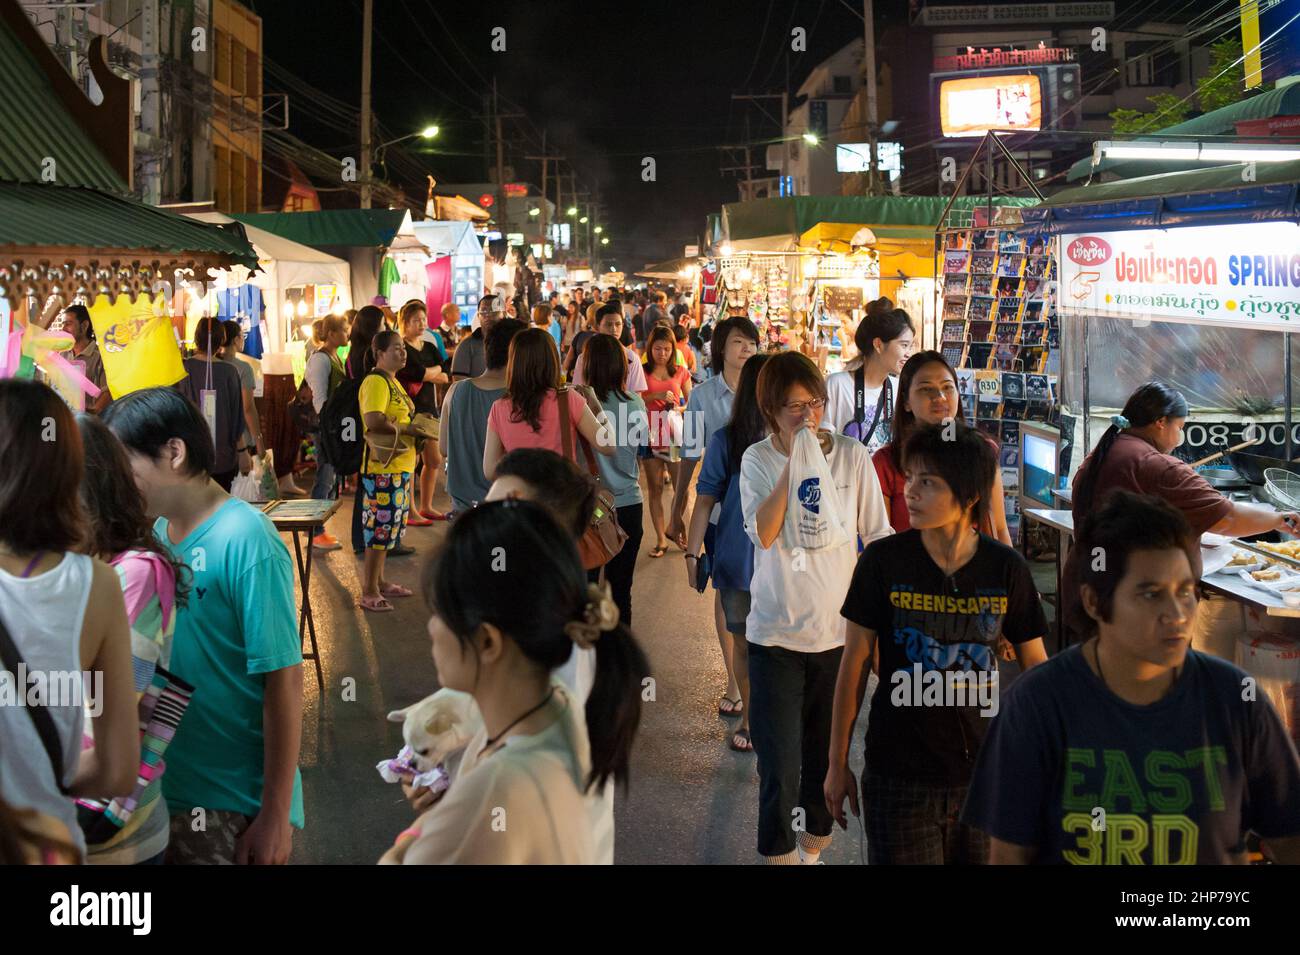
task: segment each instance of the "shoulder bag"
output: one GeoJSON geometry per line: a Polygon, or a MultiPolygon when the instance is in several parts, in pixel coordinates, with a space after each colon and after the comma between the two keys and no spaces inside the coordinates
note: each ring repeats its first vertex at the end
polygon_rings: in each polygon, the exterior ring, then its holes
{"type": "MultiPolygon", "coordinates": [[[[597,484],[596,501],[590,524],[579,541],[578,548],[585,568],[589,570],[601,568],[620,552],[628,536],[617,521],[617,511],[612,492],[601,484],[593,452],[583,437],[578,438],[584,452],[588,470],[597,484]]],[[[555,391],[564,457],[580,464],[574,455],[568,401],[569,388],[563,387],[555,391]]]]}

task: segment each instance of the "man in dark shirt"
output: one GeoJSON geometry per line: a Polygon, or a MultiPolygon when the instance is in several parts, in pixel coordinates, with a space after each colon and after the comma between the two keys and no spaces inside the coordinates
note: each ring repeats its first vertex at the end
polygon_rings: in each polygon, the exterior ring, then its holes
{"type": "Polygon", "coordinates": [[[237,370],[218,356],[225,343],[225,331],[222,321],[216,318],[202,318],[197,324],[195,332],[196,351],[193,356],[184,360],[186,376],[175,386],[199,408],[210,429],[215,453],[212,477],[225,490],[229,492],[236,474],[247,474],[252,466],[249,450],[244,441],[245,423],[241,380],[237,370]]]}
{"type": "Polygon", "coordinates": [[[486,369],[484,339],[494,323],[503,317],[501,297],[494,295],[488,295],[479,300],[478,311],[480,326],[470,336],[459,343],[452,358],[450,377],[453,382],[462,378],[480,376],[486,369]]]}

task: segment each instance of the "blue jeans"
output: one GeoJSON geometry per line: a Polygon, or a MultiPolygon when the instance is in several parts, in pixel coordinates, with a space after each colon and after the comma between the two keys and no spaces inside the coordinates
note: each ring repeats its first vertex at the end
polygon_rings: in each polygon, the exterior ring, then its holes
{"type": "MultiPolygon", "coordinates": [[[[321,460],[318,452],[317,471],[310,497],[317,500],[331,500],[337,496],[337,476],[333,465],[325,461],[321,460]]],[[[322,534],[326,529],[321,525],[313,529],[313,537],[322,534]]]]}

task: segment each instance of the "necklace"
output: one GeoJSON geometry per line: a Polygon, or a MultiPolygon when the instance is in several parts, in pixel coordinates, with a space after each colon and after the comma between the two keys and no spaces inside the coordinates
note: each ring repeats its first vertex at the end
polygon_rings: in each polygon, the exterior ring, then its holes
{"type": "MultiPolygon", "coordinates": [[[[1098,674],[1104,686],[1109,692],[1115,693],[1110,687],[1105,677],[1100,663],[1099,648],[1099,640],[1094,641],[1094,659],[1098,674]]],[[[1176,684],[1182,667],[1174,668],[1172,679],[1170,685],[1158,699],[1162,699],[1168,695],[1176,684]]]]}
{"type": "Polygon", "coordinates": [[[480,755],[500,741],[508,731],[530,716],[539,711],[550,700],[554,693],[553,685],[540,702],[528,710],[509,724],[495,736],[488,739],[480,751],[480,755]]]}

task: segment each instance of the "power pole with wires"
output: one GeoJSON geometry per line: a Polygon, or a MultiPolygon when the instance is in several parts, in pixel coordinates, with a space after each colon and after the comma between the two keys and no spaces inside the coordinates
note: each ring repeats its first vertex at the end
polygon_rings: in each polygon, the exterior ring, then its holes
{"type": "Polygon", "coordinates": [[[364,0],[363,14],[361,98],[361,157],[360,172],[362,179],[360,195],[360,209],[370,209],[372,200],[371,179],[371,146],[372,124],[371,99],[371,75],[373,16],[373,0],[364,0]]]}
{"type": "MultiPolygon", "coordinates": [[[[543,237],[541,263],[545,264],[546,258],[545,252],[548,238],[548,229],[549,219],[547,210],[548,172],[548,161],[561,161],[563,156],[548,154],[546,148],[546,130],[542,129],[542,156],[525,156],[525,159],[536,161],[541,160],[541,185],[540,189],[542,201],[540,207],[541,232],[543,237]]],[[[557,205],[557,215],[561,214],[557,205]]],[[[557,166],[557,182],[558,180],[558,164],[557,166]]]]}

